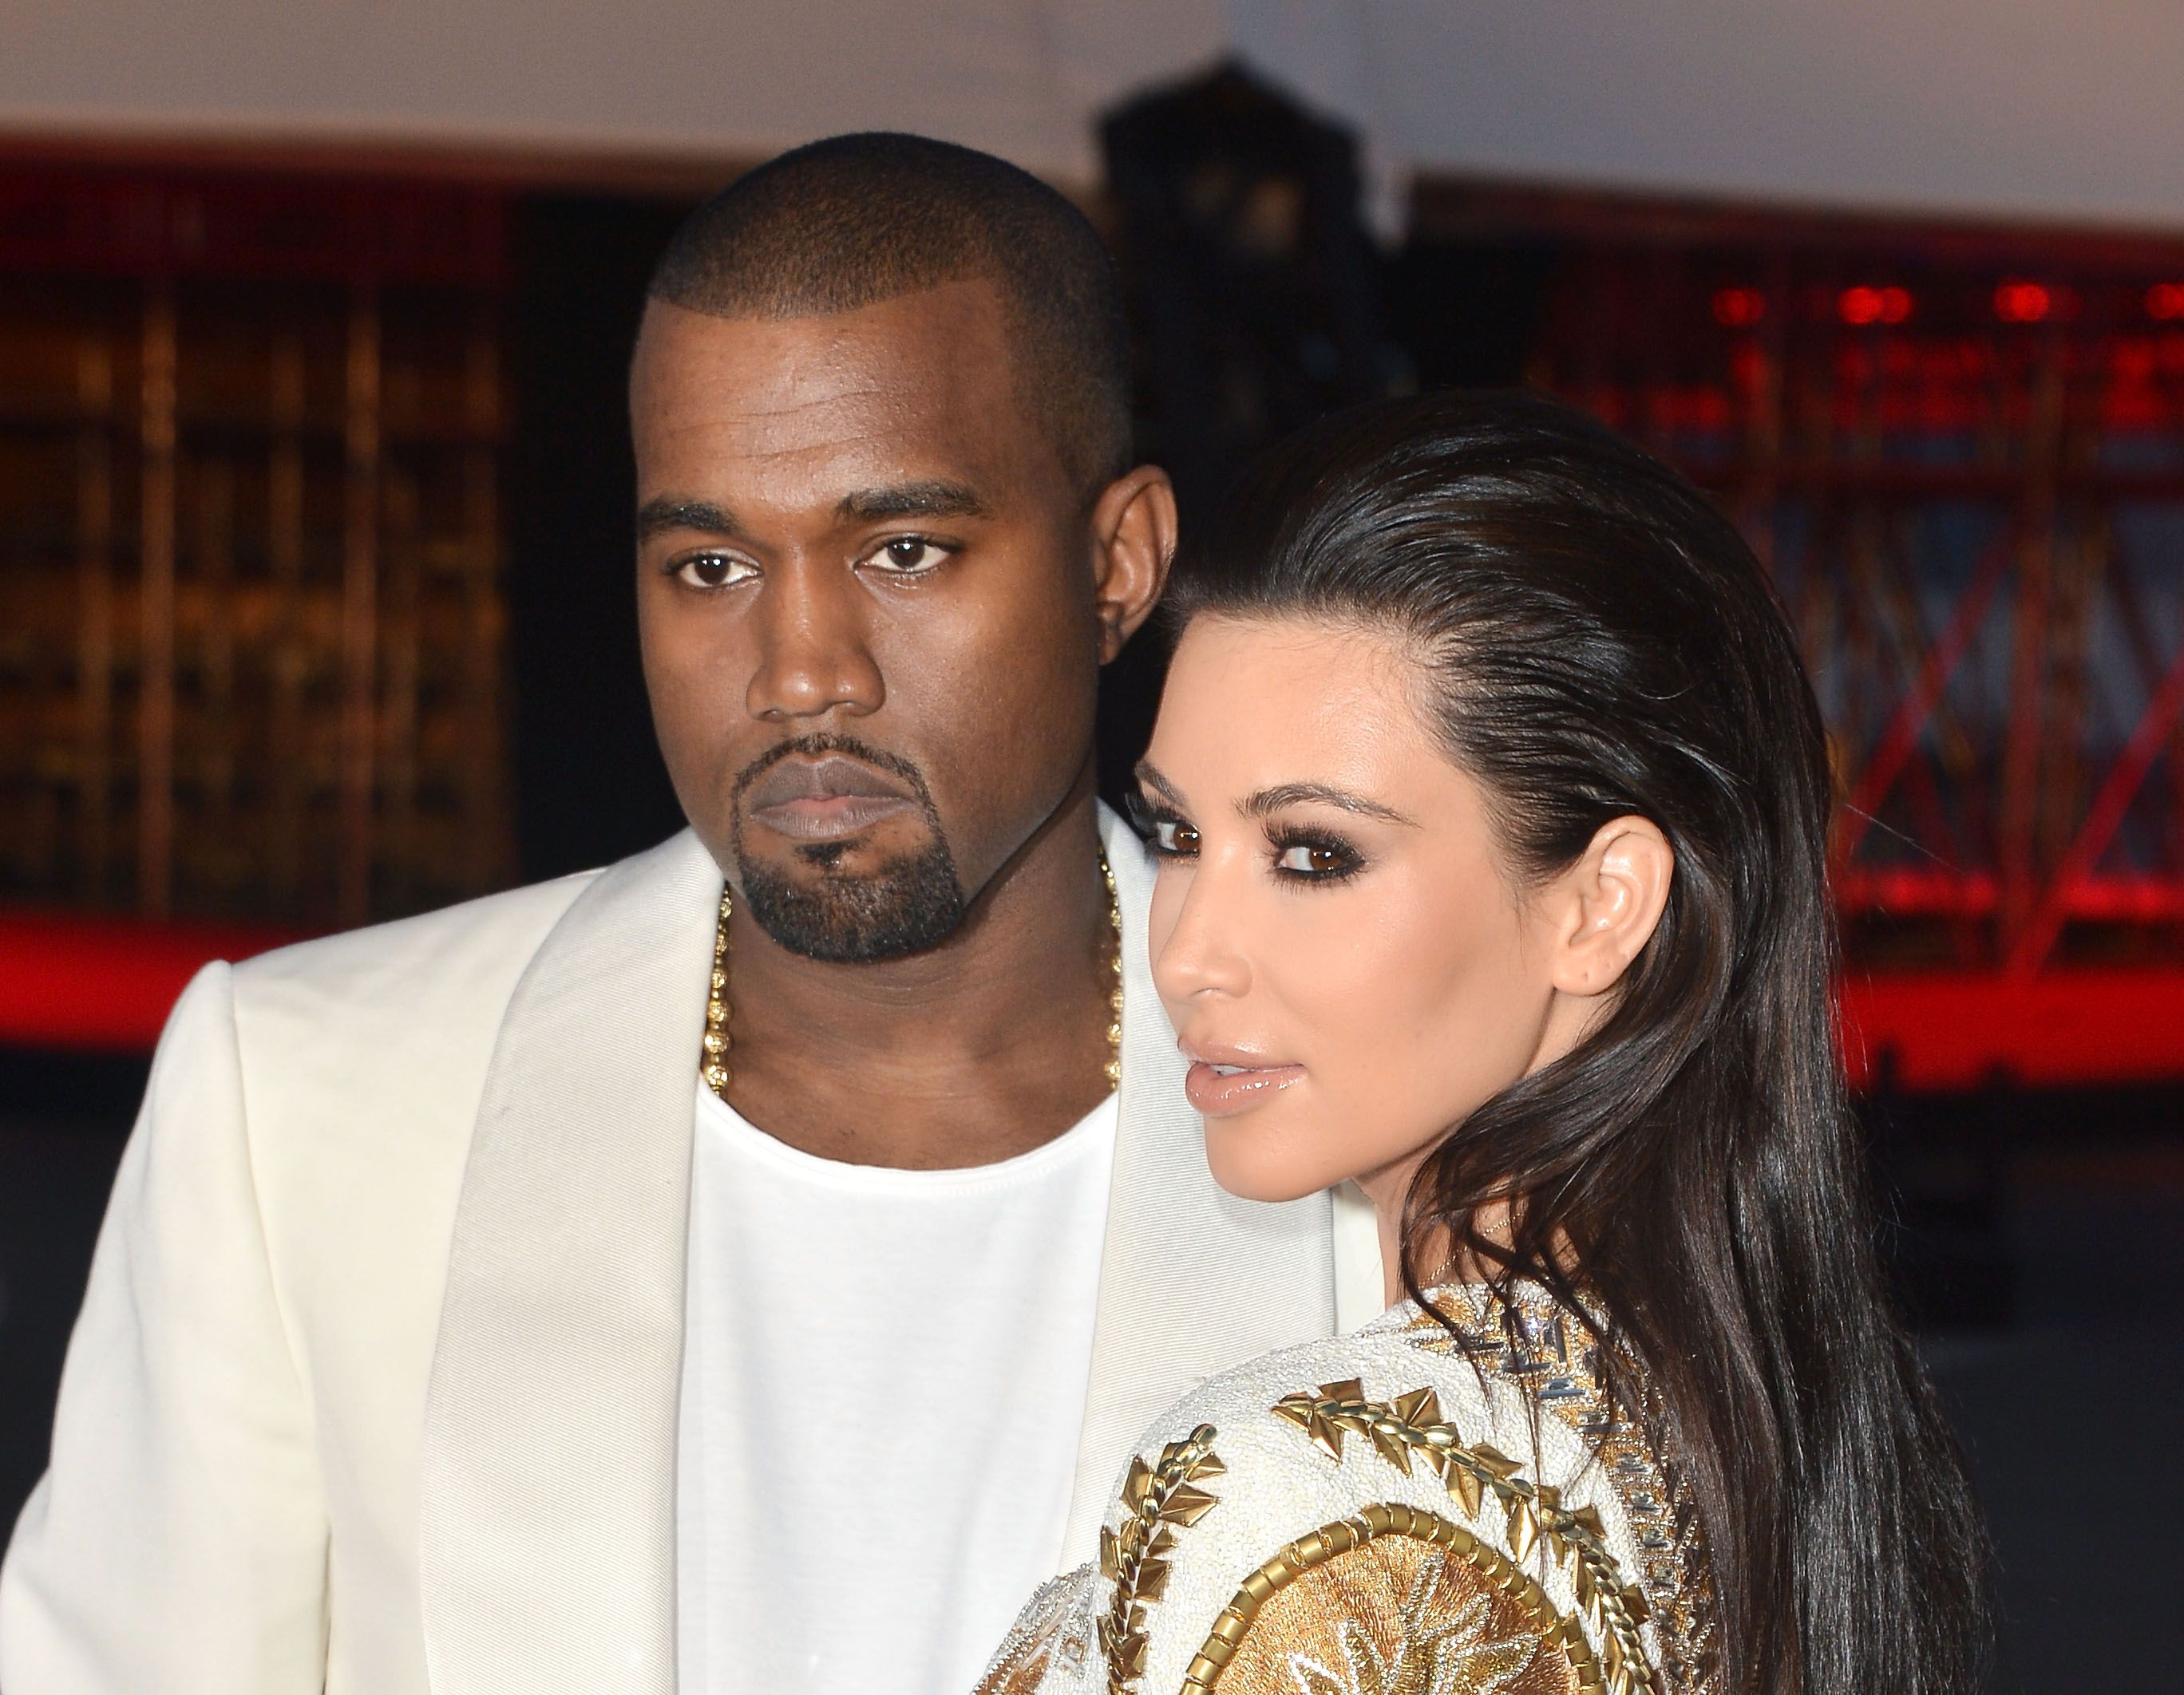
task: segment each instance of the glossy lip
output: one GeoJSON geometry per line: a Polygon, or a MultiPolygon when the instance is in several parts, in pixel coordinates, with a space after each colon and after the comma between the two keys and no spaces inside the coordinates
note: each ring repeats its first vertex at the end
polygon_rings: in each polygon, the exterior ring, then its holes
{"type": "Polygon", "coordinates": [[[1268,1064],[1262,1056],[1240,1048],[1194,1041],[1178,1043],[1185,1058],[1191,1061],[1184,1086],[1192,1107],[1207,1118],[1232,1116],[1257,1107],[1303,1078],[1304,1067],[1290,1063],[1268,1064]],[[1214,1070],[1215,1065],[1241,1068],[1223,1075],[1214,1070]]]}
{"type": "Polygon", "coordinates": [[[815,759],[794,756],[780,760],[753,785],[746,798],[750,820],[788,839],[807,842],[838,840],[857,833],[889,818],[919,809],[919,803],[900,781],[861,760],[835,753],[815,759]]]}

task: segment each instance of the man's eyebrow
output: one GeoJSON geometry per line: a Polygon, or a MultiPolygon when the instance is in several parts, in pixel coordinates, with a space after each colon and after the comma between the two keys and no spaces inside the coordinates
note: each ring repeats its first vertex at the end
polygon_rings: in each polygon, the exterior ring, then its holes
{"type": "Polygon", "coordinates": [[[905,518],[985,518],[991,514],[986,502],[967,485],[943,479],[921,480],[855,491],[844,497],[837,505],[837,517],[846,522],[871,523],[905,518]]]}
{"type": "Polygon", "coordinates": [[[1415,821],[1393,809],[1356,793],[1331,786],[1311,782],[1295,782],[1274,786],[1255,792],[1239,803],[1239,810],[1249,817],[1262,818],[1284,807],[1301,803],[1316,803],[1329,806],[1358,815],[1396,825],[1413,825],[1415,821]]]}
{"type": "Polygon", "coordinates": [[[662,495],[648,501],[639,508],[637,518],[638,538],[641,542],[670,531],[689,531],[726,536],[737,534],[739,530],[732,511],[705,500],[662,495]]]}

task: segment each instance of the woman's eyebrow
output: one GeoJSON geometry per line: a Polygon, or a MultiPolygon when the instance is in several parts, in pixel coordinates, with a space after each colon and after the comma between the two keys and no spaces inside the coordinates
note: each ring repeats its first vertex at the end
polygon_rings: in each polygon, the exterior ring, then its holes
{"type": "Polygon", "coordinates": [[[1179,809],[1183,805],[1182,798],[1173,785],[1148,760],[1141,760],[1134,769],[1134,776],[1142,786],[1155,792],[1179,809]]]}
{"type": "Polygon", "coordinates": [[[1290,782],[1259,790],[1239,803],[1239,810],[1249,817],[1261,818],[1287,806],[1302,803],[1315,803],[1330,806],[1355,814],[1398,825],[1415,825],[1415,820],[1378,802],[1344,789],[1313,782],[1290,782]]]}

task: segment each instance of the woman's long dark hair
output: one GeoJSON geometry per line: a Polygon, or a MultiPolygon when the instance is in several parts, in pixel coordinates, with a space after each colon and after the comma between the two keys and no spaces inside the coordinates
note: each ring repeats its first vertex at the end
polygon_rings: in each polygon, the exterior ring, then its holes
{"type": "Polygon", "coordinates": [[[1720,1613],[1722,1687],[1740,1695],[1967,1695],[1985,1654],[1985,1540],[1954,1444],[1880,1281],[1872,1211],[1838,1050],[1825,852],[1832,786],[1822,721],[1786,620],[1758,563],[1731,524],[1688,482],[1607,429],[1540,397],[1427,396],[1336,414],[1285,442],[1238,491],[1214,536],[1181,559],[1170,605],[1176,616],[1308,617],[1390,629],[1429,656],[1446,749],[1485,791],[1506,860],[1518,877],[1546,878],[1571,864],[1607,820],[1642,814],[1666,833],[1675,862],[1667,907],[1608,1014],[1573,1053],[1518,1081],[1458,1125],[1423,1167],[1408,1199],[1401,1274],[1413,1296],[1447,1265],[1419,1264],[1422,1242],[1456,1243],[1502,1287],[1525,1278],[1599,1314],[1607,1366],[1626,1344],[1650,1367],[1704,1527],[1720,1613]],[[1511,1234],[1498,1242],[1476,1224],[1482,1206],[1514,1199],[1511,1234]]]}

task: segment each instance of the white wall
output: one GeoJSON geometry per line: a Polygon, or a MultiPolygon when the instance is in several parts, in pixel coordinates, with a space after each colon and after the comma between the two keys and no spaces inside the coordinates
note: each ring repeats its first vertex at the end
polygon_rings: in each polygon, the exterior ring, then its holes
{"type": "Polygon", "coordinates": [[[0,128],[35,132],[509,143],[731,160],[840,129],[899,125],[981,144],[1068,181],[1095,175],[1089,117],[1123,92],[1205,62],[1229,44],[1325,108],[1358,122],[1388,167],[1882,208],[1931,208],[2184,229],[2184,0],[0,0],[0,128]]]}
{"type": "Polygon", "coordinates": [[[1508,178],[1880,208],[1913,208],[2184,228],[2184,0],[1228,0],[1235,31],[1260,66],[1367,128],[1390,166],[1410,164],[1508,178]]]}
{"type": "Polygon", "coordinates": [[[1091,116],[1123,91],[1222,52],[1226,28],[1215,0],[0,0],[0,129],[33,132],[250,139],[276,136],[493,146],[510,143],[744,161],[821,134],[879,127],[904,128],[979,145],[1066,181],[1096,179],[1091,116]]]}

